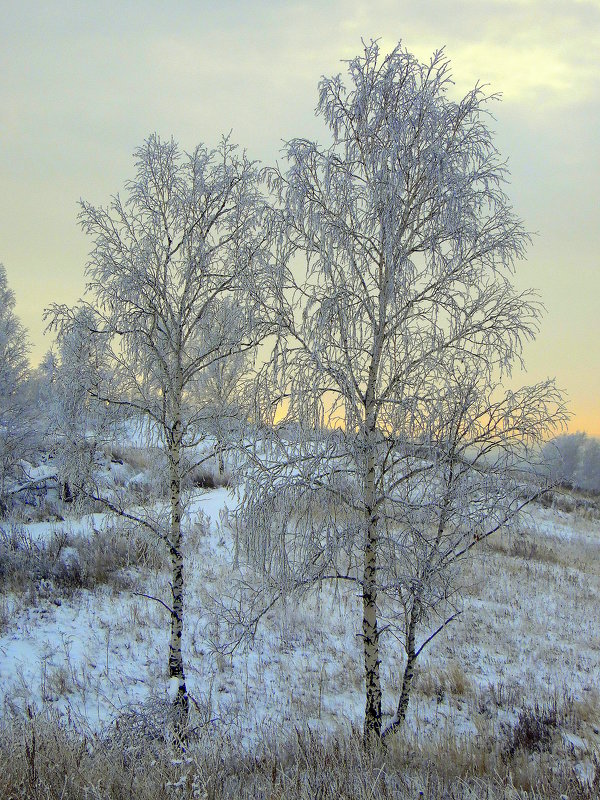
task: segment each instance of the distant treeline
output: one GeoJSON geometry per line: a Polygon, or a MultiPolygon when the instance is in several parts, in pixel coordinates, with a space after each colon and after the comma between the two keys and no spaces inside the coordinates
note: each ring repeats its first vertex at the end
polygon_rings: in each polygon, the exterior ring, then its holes
{"type": "Polygon", "coordinates": [[[545,446],[544,453],[544,460],[551,470],[554,477],[563,483],[579,489],[595,492],[600,492],[600,439],[591,437],[584,433],[579,432],[574,434],[564,434],[554,439],[545,446]]]}

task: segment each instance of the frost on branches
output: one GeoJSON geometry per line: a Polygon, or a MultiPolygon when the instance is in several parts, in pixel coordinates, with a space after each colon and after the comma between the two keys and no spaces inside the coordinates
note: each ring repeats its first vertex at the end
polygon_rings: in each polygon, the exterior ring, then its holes
{"type": "Polygon", "coordinates": [[[379,642],[383,626],[401,633],[407,653],[397,713],[386,730],[394,729],[404,718],[414,663],[423,642],[452,616],[457,597],[456,567],[475,543],[512,520],[525,503],[544,489],[528,470],[538,445],[563,419],[562,399],[551,381],[514,392],[505,391],[501,382],[520,361],[523,342],[535,336],[540,310],[532,292],[517,293],[511,280],[515,262],[524,256],[529,237],[504,193],[508,172],[496,149],[488,126],[491,101],[479,85],[458,102],[450,99],[450,64],[441,50],[423,65],[399,45],[384,57],[374,41],[348,64],[348,82],[339,77],[321,79],[317,112],[329,127],[330,147],[299,138],[286,144],[287,169],[271,168],[267,177],[276,202],[271,221],[277,235],[276,268],[261,301],[277,319],[280,333],[272,359],[261,375],[265,420],[263,439],[254,449],[245,504],[246,552],[262,571],[275,594],[326,579],[355,581],[361,589],[365,683],[365,740],[383,735],[379,642]],[[298,259],[305,262],[305,275],[298,279],[298,259]]]}
{"type": "Polygon", "coordinates": [[[262,332],[249,300],[249,289],[257,282],[264,248],[258,175],[255,165],[225,137],[215,151],[199,145],[191,154],[183,154],[174,141],[162,141],[153,134],[136,152],[136,176],[126,184],[126,198],[116,195],[106,209],[81,202],[80,223],[94,243],[86,270],[87,296],[77,309],[54,307],[51,311],[54,326],[73,337],[77,329],[85,329],[81,336],[96,342],[104,366],[88,389],[95,399],[144,422],[145,430],[163,452],[168,510],[152,508],[140,514],[125,507],[115,495],[100,497],[114,511],[138,521],[165,543],[171,558],[169,677],[178,687],[175,705],[178,710],[177,737],[183,736],[189,708],[181,646],[183,622],[184,582],[181,520],[185,506],[181,482],[204,456],[198,446],[206,436],[206,408],[197,402],[206,375],[222,361],[253,349],[262,332]]]}
{"type": "Polygon", "coordinates": [[[104,340],[93,332],[98,328],[98,318],[88,305],[75,310],[72,319],[61,327],[58,338],[58,358],[52,353],[47,355],[44,367],[45,373],[46,415],[48,422],[47,436],[62,500],[71,503],[94,496],[98,489],[96,474],[100,465],[102,444],[108,443],[114,434],[115,426],[121,416],[115,409],[98,398],[99,385],[105,385],[110,381],[109,368],[104,355],[104,340]]]}

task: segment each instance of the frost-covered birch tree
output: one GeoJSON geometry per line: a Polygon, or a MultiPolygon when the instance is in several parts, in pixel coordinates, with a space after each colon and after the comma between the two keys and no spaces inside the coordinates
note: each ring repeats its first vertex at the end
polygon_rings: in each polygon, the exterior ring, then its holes
{"type": "Polygon", "coordinates": [[[438,374],[411,409],[412,423],[418,417],[412,442],[418,443],[418,453],[400,445],[406,456],[404,475],[413,470],[410,480],[403,481],[396,495],[396,512],[391,518],[384,514],[381,536],[381,568],[379,582],[385,601],[386,625],[391,621],[407,655],[400,678],[401,690],[395,713],[382,729],[383,738],[402,725],[407,711],[416,662],[421,652],[460,613],[464,586],[461,574],[462,563],[472,555],[474,548],[498,531],[518,527],[521,511],[533,500],[541,496],[552,483],[545,474],[541,442],[568,418],[559,392],[551,379],[513,392],[492,381],[477,358],[465,356],[448,364],[450,371],[438,374]],[[414,470],[414,464],[427,469],[414,470]]]}
{"type": "MultiPolygon", "coordinates": [[[[176,734],[181,737],[187,721],[189,703],[182,650],[184,611],[184,571],[182,517],[186,506],[181,482],[198,461],[197,446],[205,433],[203,425],[204,410],[195,405],[196,388],[204,373],[217,363],[253,347],[259,334],[248,300],[246,286],[257,278],[264,236],[260,228],[259,180],[256,166],[225,137],[214,151],[202,145],[185,155],[176,144],[153,135],[135,152],[136,176],[125,185],[125,199],[116,194],[106,209],[82,201],[79,220],[94,243],[86,269],[87,283],[86,298],[77,310],[55,307],[52,311],[55,326],[72,331],[84,317],[81,309],[88,309],[95,323],[85,324],[87,333],[98,341],[107,370],[90,390],[94,397],[144,421],[151,436],[163,450],[169,502],[165,513],[138,515],[140,522],[166,544],[172,562],[168,672],[177,710],[176,734]],[[238,312],[224,324],[216,324],[233,302],[238,312]]],[[[136,513],[113,498],[103,498],[123,516],[136,517],[136,513]]]]}
{"type": "Polygon", "coordinates": [[[26,392],[26,381],[29,369],[28,358],[28,339],[27,332],[14,312],[15,302],[14,292],[9,288],[6,270],[3,264],[0,264],[0,517],[7,511],[7,493],[10,480],[18,476],[20,461],[27,453],[30,433],[28,406],[26,392]]]}
{"type": "MultiPolygon", "coordinates": [[[[279,323],[281,335],[263,379],[268,388],[263,442],[253,455],[253,482],[246,495],[247,550],[280,586],[294,587],[325,579],[357,581],[362,597],[362,635],[365,680],[365,740],[381,736],[380,622],[382,596],[417,581],[432,550],[437,560],[461,547],[449,535],[450,499],[458,491],[452,465],[459,456],[438,433],[451,431],[456,403],[469,420],[473,407],[491,410],[493,385],[519,363],[523,341],[534,337],[540,310],[531,292],[519,293],[511,282],[515,262],[524,256],[529,236],[511,208],[504,190],[508,172],[495,147],[489,126],[491,97],[478,85],[461,99],[453,100],[450,64],[441,50],[423,65],[400,45],[383,57],[376,42],[370,42],[360,56],[348,62],[349,83],[339,76],[321,79],[317,112],[327,124],[331,145],[325,146],[300,138],[285,145],[285,167],[270,170],[270,188],[278,200],[273,223],[278,232],[275,277],[262,297],[279,323]],[[477,375],[468,402],[456,366],[463,362],[477,375]],[[430,525],[437,511],[442,532],[431,548],[430,525]],[[410,566],[414,539],[424,552],[410,566]],[[440,406],[432,397],[443,397],[447,406],[438,425],[440,406]],[[304,277],[299,277],[301,260],[306,264],[304,277]]],[[[554,389],[550,383],[512,395],[511,414],[520,415],[530,443],[552,428],[554,389]],[[548,399],[537,409],[530,399],[548,399]]],[[[487,452],[503,423],[495,412],[488,429],[482,424],[460,425],[460,453],[469,448],[468,440],[487,452]]],[[[460,518],[452,516],[452,529],[470,541],[479,506],[466,500],[460,518]]],[[[517,435],[497,442],[503,448],[520,441],[517,435]]]]}

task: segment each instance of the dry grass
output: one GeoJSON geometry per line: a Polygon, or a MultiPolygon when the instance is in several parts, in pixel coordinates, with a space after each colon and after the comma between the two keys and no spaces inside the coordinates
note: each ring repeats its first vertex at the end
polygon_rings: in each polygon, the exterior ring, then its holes
{"type": "Polygon", "coordinates": [[[183,489],[192,489],[196,488],[209,489],[214,489],[228,486],[231,482],[231,476],[226,472],[222,475],[219,475],[215,468],[201,464],[193,467],[186,476],[183,485],[183,489]]]}
{"type": "MultiPolygon", "coordinates": [[[[541,541],[525,528],[517,534],[502,534],[491,537],[485,542],[485,550],[514,558],[550,564],[561,564],[565,566],[565,558],[561,558],[561,554],[557,552],[555,544],[547,544],[541,541]]],[[[570,566],[572,558],[572,553],[565,554],[570,566]]]]}
{"type": "Polygon", "coordinates": [[[0,529],[0,575],[3,591],[34,597],[38,594],[68,596],[78,589],[93,589],[100,585],[111,584],[117,591],[131,586],[133,579],[132,571],[140,568],[158,570],[164,566],[166,557],[158,543],[139,532],[127,530],[123,527],[111,526],[96,531],[91,535],[75,534],[66,530],[54,531],[47,540],[34,540],[23,526],[13,524],[0,529]]]}
{"type": "Polygon", "coordinates": [[[455,662],[450,662],[445,668],[438,668],[434,667],[427,669],[417,666],[413,682],[413,691],[418,692],[428,699],[434,699],[438,702],[443,702],[448,695],[457,699],[471,694],[473,690],[471,682],[465,671],[464,667],[455,662]]]}
{"type": "MultiPolygon", "coordinates": [[[[119,718],[120,732],[81,736],[49,716],[5,717],[0,744],[0,798],[142,798],[146,800],[178,798],[302,798],[377,800],[385,798],[544,798],[592,799],[600,792],[600,695],[589,687],[596,681],[598,656],[595,613],[600,596],[597,525],[578,512],[569,516],[570,539],[551,528],[490,539],[484,553],[465,566],[465,611],[428,649],[415,677],[407,727],[383,752],[364,754],[359,735],[340,732],[357,715],[342,698],[360,696],[364,686],[360,655],[353,640],[357,600],[352,591],[339,597],[339,615],[325,596],[320,619],[321,595],[314,595],[262,621],[262,641],[253,644],[258,666],[253,671],[247,652],[224,662],[215,649],[216,674],[208,669],[207,643],[201,628],[190,634],[190,668],[205,712],[195,723],[200,734],[183,758],[172,753],[159,715],[133,712],[119,718]],[[284,732],[265,731],[261,742],[262,722],[252,723],[253,707],[273,710],[269,719],[292,720],[284,732]],[[336,728],[335,736],[325,740],[294,724],[309,717],[336,728]],[[218,700],[245,680],[246,693],[221,711],[218,700]],[[568,676],[575,698],[554,694],[568,676]],[[258,745],[242,747],[242,725],[258,745]],[[319,669],[313,653],[322,655],[330,669],[319,669]],[[271,694],[270,679],[284,685],[280,694],[271,694]]],[[[24,594],[49,579],[61,593],[105,584],[124,589],[132,567],[156,570],[157,588],[145,589],[158,597],[167,591],[163,551],[141,537],[124,531],[118,522],[113,530],[82,538],[56,539],[39,546],[16,529],[0,546],[0,564],[6,587],[24,594]],[[61,555],[70,548],[78,553],[71,566],[61,555]]],[[[203,519],[188,536],[189,619],[202,618],[205,601],[194,576],[217,595],[231,580],[230,563],[213,559],[203,519]]],[[[134,599],[110,631],[150,647],[163,620],[163,610],[134,599]]],[[[43,701],[88,692],[76,664],[50,662],[44,676],[43,701]]],[[[397,676],[383,675],[389,701],[397,701],[397,676]]],[[[117,665],[106,633],[106,678],[117,665]]],[[[10,614],[0,593],[0,622],[10,614]]],[[[209,641],[218,647],[218,626],[209,641]]],[[[122,453],[123,459],[135,461],[136,453],[122,453]]]]}
{"type": "Polygon", "coordinates": [[[595,523],[590,521],[585,517],[573,518],[572,525],[579,535],[566,539],[561,539],[555,536],[542,536],[533,529],[525,526],[518,533],[512,534],[503,533],[488,539],[485,544],[486,551],[526,561],[558,566],[564,569],[574,569],[588,574],[600,575],[600,565],[598,557],[600,553],[600,531],[595,523]]]}
{"type": "Polygon", "coordinates": [[[573,706],[575,715],[581,722],[593,726],[595,735],[600,735],[600,690],[596,687],[589,691],[585,700],[574,701],[573,706]]]}
{"type": "Polygon", "coordinates": [[[569,514],[575,514],[585,519],[600,519],[600,494],[588,491],[576,489],[567,486],[563,486],[541,496],[537,502],[544,507],[551,508],[569,514]]]}
{"type": "Polygon", "coordinates": [[[25,716],[4,718],[0,743],[0,796],[7,800],[121,800],[128,797],[132,800],[229,800],[236,798],[279,800],[380,800],[395,798],[423,798],[427,800],[473,800],[484,797],[490,800],[549,799],[565,795],[571,800],[593,800],[600,789],[600,765],[592,763],[587,779],[578,776],[575,762],[554,734],[544,741],[544,750],[519,746],[506,756],[506,739],[497,741],[490,732],[475,742],[457,738],[448,729],[420,743],[413,737],[398,737],[386,748],[366,753],[357,732],[324,739],[304,728],[276,738],[266,730],[261,743],[249,751],[230,739],[200,734],[184,754],[174,752],[153,725],[142,719],[131,739],[124,738],[116,725],[103,736],[84,736],[64,727],[56,717],[34,714],[30,709],[25,716]]]}
{"type": "Polygon", "coordinates": [[[160,450],[156,448],[125,446],[112,446],[106,450],[106,455],[108,459],[117,463],[123,463],[128,465],[137,472],[145,472],[151,470],[156,466],[157,462],[164,458],[160,450]]]}

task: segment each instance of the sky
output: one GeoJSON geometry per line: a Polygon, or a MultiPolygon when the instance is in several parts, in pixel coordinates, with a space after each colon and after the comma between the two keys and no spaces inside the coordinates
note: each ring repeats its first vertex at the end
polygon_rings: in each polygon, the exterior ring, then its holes
{"type": "Polygon", "coordinates": [[[346,71],[343,61],[361,52],[361,39],[379,39],[382,50],[389,51],[399,41],[423,61],[443,45],[451,58],[457,98],[480,80],[503,97],[494,107],[496,143],[511,168],[510,200],[534,235],[527,259],[518,264],[515,282],[520,288],[536,288],[547,310],[536,341],[525,347],[526,372],[514,375],[514,383],[529,383],[552,376],[566,393],[573,416],[569,428],[600,436],[600,82],[600,0],[348,0],[177,2],[112,2],[0,0],[0,256],[17,299],[16,311],[31,336],[34,365],[52,344],[51,334],[44,334],[43,309],[53,302],[73,304],[84,291],[84,268],[91,245],[77,225],[77,203],[81,199],[104,206],[134,173],[132,153],[152,132],[175,139],[188,151],[201,142],[214,146],[226,132],[255,158],[270,164],[279,157],[283,140],[298,136],[326,140],[323,122],[314,116],[319,77],[346,71]]]}

